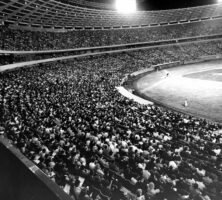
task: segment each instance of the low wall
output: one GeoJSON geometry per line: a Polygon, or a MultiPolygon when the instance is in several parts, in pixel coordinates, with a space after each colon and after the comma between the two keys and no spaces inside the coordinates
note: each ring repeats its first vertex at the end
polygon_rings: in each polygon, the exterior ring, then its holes
{"type": "Polygon", "coordinates": [[[222,59],[222,55],[220,54],[215,55],[203,56],[200,58],[205,61],[213,60],[222,59]]]}
{"type": "Polygon", "coordinates": [[[6,139],[0,138],[0,156],[1,160],[0,169],[0,199],[3,200],[71,200],[71,198],[59,188],[59,186],[53,182],[35,165],[24,156],[14,147],[9,143],[6,139]]]}
{"type": "Polygon", "coordinates": [[[174,61],[176,62],[172,62],[160,64],[152,66],[153,69],[156,70],[161,70],[166,69],[177,66],[181,65],[181,62],[179,61],[174,61]]]}
{"type": "Polygon", "coordinates": [[[153,104],[152,102],[145,99],[143,99],[133,94],[127,90],[123,87],[119,86],[121,87],[116,87],[116,88],[120,94],[121,94],[127,98],[132,100],[140,104],[146,105],[150,104],[148,105],[153,105],[153,104]]]}

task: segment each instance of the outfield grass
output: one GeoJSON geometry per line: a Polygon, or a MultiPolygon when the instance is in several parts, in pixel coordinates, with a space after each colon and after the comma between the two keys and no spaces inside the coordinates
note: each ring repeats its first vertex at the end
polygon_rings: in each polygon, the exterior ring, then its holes
{"type": "Polygon", "coordinates": [[[207,119],[222,123],[222,60],[216,60],[218,61],[213,61],[196,64],[180,66],[181,67],[175,67],[167,70],[170,76],[166,77],[166,71],[161,71],[152,73],[145,76],[141,78],[134,84],[135,88],[140,94],[148,99],[152,99],[157,102],[162,104],[199,117],[207,118],[207,119]],[[188,103],[188,107],[184,107],[184,102],[187,98],[188,103]]]}

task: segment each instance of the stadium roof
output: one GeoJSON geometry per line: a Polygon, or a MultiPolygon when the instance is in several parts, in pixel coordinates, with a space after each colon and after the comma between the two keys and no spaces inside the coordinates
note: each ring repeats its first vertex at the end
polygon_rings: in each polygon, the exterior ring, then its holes
{"type": "Polygon", "coordinates": [[[218,3],[218,0],[137,0],[139,5],[139,8],[143,10],[162,10],[169,9],[184,8],[197,6],[206,5],[217,3],[218,3]]]}
{"type": "MultiPolygon", "coordinates": [[[[159,10],[172,9],[181,8],[192,7],[196,6],[207,5],[217,3],[220,1],[218,0],[137,0],[137,8],[140,10],[159,10]]],[[[58,0],[58,1],[66,3],[68,2],[72,4],[75,4],[84,6],[89,7],[93,7],[107,9],[115,9],[115,7],[114,5],[116,0],[58,0]]]]}
{"type": "Polygon", "coordinates": [[[192,21],[196,21],[217,18],[222,18],[222,4],[218,4],[212,5],[173,10],[155,11],[141,11],[128,15],[123,15],[116,12],[117,11],[105,10],[91,9],[83,7],[67,5],[54,0],[0,0],[0,23],[10,23],[16,25],[23,25],[47,28],[48,27],[78,29],[82,28],[86,29],[117,28],[126,28],[137,27],[156,26],[166,24],[182,23],[192,21]]]}
{"type": "MultiPolygon", "coordinates": [[[[142,11],[151,10],[163,10],[170,9],[183,8],[199,6],[213,4],[220,2],[220,0],[171,0],[136,0],[137,2],[137,10],[144,10],[142,11]]],[[[118,0],[55,0],[57,1],[68,4],[91,8],[103,9],[110,10],[114,10],[116,9],[115,2],[118,0]]],[[[16,1],[18,0],[13,0],[16,1]]]]}

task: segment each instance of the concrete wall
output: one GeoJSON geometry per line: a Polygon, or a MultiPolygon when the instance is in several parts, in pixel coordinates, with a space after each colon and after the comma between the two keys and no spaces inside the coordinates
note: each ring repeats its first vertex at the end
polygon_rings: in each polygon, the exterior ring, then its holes
{"type": "Polygon", "coordinates": [[[11,145],[4,139],[0,139],[0,199],[3,200],[71,200],[71,198],[60,189],[58,185],[53,182],[36,166],[11,145]]]}

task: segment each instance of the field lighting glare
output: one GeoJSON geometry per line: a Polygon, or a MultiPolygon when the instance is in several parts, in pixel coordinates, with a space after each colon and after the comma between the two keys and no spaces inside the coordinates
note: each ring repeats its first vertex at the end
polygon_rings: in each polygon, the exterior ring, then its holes
{"type": "Polygon", "coordinates": [[[118,12],[126,14],[135,12],[136,10],[136,0],[116,0],[116,8],[118,12]]]}

